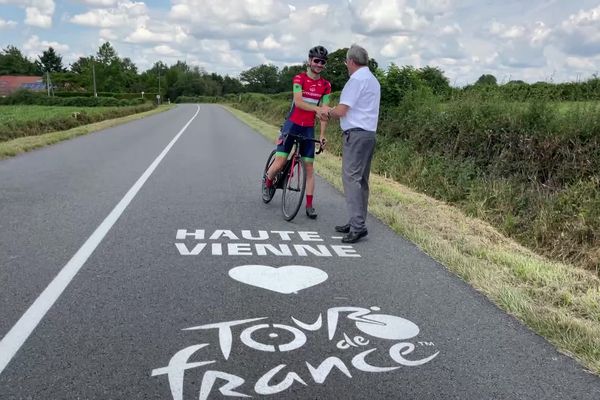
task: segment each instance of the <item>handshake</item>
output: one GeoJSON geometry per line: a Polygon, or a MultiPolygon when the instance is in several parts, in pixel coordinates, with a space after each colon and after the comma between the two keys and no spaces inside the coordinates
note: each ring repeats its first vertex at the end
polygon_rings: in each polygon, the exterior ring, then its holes
{"type": "Polygon", "coordinates": [[[320,107],[317,107],[316,114],[317,118],[318,118],[322,121],[328,121],[330,117],[329,111],[333,109],[333,107],[329,107],[328,105],[324,105],[320,107]]]}

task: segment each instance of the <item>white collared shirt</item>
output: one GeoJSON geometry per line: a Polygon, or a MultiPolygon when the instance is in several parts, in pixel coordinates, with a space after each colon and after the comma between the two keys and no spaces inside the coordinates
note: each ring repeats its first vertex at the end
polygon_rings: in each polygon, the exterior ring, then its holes
{"type": "Polygon", "coordinates": [[[348,81],[345,85],[342,91],[339,103],[347,105],[349,109],[345,116],[340,119],[340,126],[343,131],[353,128],[361,128],[368,131],[376,131],[377,127],[380,103],[380,84],[367,66],[360,68],[353,73],[348,81]]]}

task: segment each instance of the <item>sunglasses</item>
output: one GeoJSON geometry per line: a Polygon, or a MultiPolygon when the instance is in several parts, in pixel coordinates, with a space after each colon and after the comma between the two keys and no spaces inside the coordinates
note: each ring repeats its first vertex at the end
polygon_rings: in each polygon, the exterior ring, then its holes
{"type": "Polygon", "coordinates": [[[322,59],[314,58],[313,58],[312,62],[322,65],[326,65],[327,61],[322,59]]]}

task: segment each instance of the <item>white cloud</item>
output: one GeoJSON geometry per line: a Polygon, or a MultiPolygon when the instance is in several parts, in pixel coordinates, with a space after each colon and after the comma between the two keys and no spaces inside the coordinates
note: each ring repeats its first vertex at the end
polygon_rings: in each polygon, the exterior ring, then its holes
{"type": "Polygon", "coordinates": [[[536,22],[531,35],[530,40],[532,44],[540,44],[546,41],[546,40],[552,32],[542,21],[536,22]]]}
{"type": "Polygon", "coordinates": [[[388,39],[383,47],[380,52],[381,55],[388,58],[397,58],[405,55],[411,50],[411,39],[406,36],[395,36],[388,39]]]}
{"type": "Polygon", "coordinates": [[[118,39],[119,35],[114,31],[110,29],[101,29],[99,33],[100,37],[105,41],[113,41],[118,39]]]}
{"type": "Polygon", "coordinates": [[[490,40],[494,43],[497,51],[497,56],[495,60],[500,68],[542,68],[547,66],[547,61],[544,53],[549,41],[551,30],[541,21],[519,25],[507,25],[497,21],[493,21],[490,25],[488,31],[490,40]]]}
{"type": "Polygon", "coordinates": [[[565,61],[566,65],[573,68],[581,70],[590,70],[592,71],[597,68],[598,65],[594,61],[587,58],[577,57],[567,57],[565,61]]]}
{"type": "MultiPolygon", "coordinates": [[[[325,45],[331,52],[355,42],[364,46],[384,69],[392,62],[398,65],[412,64],[416,66],[435,65],[445,69],[452,83],[463,84],[475,81],[482,73],[493,73],[501,82],[504,77],[534,81],[552,77],[557,81],[596,72],[600,67],[600,0],[557,1],[535,0],[525,3],[516,1],[483,3],[475,0],[296,0],[291,4],[276,0],[172,0],[168,2],[137,0],[66,0],[60,3],[50,0],[0,0],[10,12],[0,18],[0,43],[28,43],[29,48],[44,47],[40,39],[31,42],[32,29],[14,29],[16,24],[43,27],[51,26],[56,4],[60,4],[60,17],[69,23],[54,27],[53,31],[68,39],[73,48],[69,55],[86,54],[99,43],[110,41],[122,57],[129,57],[143,70],[160,59],[170,63],[183,60],[212,72],[236,74],[260,63],[273,63],[279,66],[302,63],[306,58],[308,49],[316,44],[325,45]],[[17,19],[11,7],[23,12],[23,20],[17,19]]],[[[39,37],[48,40],[52,38],[34,31],[39,37]]]]}
{"type": "Polygon", "coordinates": [[[18,25],[17,22],[10,20],[5,20],[1,18],[0,19],[0,29],[11,28],[13,28],[17,26],[18,25]]]}
{"type": "Polygon", "coordinates": [[[25,9],[26,15],[25,24],[32,26],[43,28],[50,28],[52,25],[52,19],[55,9],[55,4],[53,0],[0,0],[0,4],[16,5],[25,9]]]}
{"type": "Polygon", "coordinates": [[[102,7],[109,7],[114,6],[120,1],[118,0],[79,0],[80,3],[86,4],[91,6],[102,7]]]}
{"type": "Polygon", "coordinates": [[[516,39],[525,36],[526,32],[526,28],[523,26],[519,26],[515,25],[511,26],[507,26],[494,20],[491,25],[490,29],[490,33],[501,38],[506,39],[516,39]]]}
{"type": "MultiPolygon", "coordinates": [[[[246,25],[258,25],[272,23],[286,17],[290,12],[290,7],[276,0],[231,0],[227,1],[217,0],[174,0],[170,13],[171,17],[176,20],[195,22],[200,22],[204,24],[239,23],[246,25]]],[[[221,29],[227,29],[227,25],[221,25],[221,29]]]]}
{"type": "Polygon", "coordinates": [[[596,25],[597,27],[597,22],[600,22],[600,6],[586,11],[582,9],[579,13],[569,16],[568,20],[564,21],[562,25],[566,28],[573,27],[580,27],[585,26],[596,25]]]}
{"type": "Polygon", "coordinates": [[[150,30],[144,25],[141,26],[137,27],[135,31],[126,37],[125,42],[142,44],[145,43],[180,43],[189,37],[180,26],[157,26],[156,29],[150,30]]]}
{"type": "Polygon", "coordinates": [[[180,56],[181,54],[182,53],[174,49],[167,45],[158,45],[160,46],[156,46],[153,48],[155,53],[159,55],[168,56],[180,56]]]}
{"type": "Polygon", "coordinates": [[[283,46],[276,40],[275,39],[273,35],[269,35],[263,40],[261,44],[261,48],[268,50],[279,49],[283,46]]]}
{"type": "Polygon", "coordinates": [[[454,24],[445,26],[441,29],[440,34],[450,36],[457,35],[461,33],[462,33],[462,29],[458,23],[454,23],[454,24]]]}
{"type": "Polygon", "coordinates": [[[416,10],[420,13],[427,15],[437,15],[446,13],[452,11],[454,6],[454,0],[417,0],[416,5],[416,10]]]}
{"type": "Polygon", "coordinates": [[[52,15],[43,14],[41,10],[37,8],[33,7],[26,7],[26,15],[25,24],[45,28],[50,28],[52,25],[52,15]]]}
{"type": "Polygon", "coordinates": [[[554,33],[554,38],[566,53],[579,56],[585,56],[600,55],[600,6],[589,10],[582,10],[575,14],[569,16],[554,33]]]}
{"type": "Polygon", "coordinates": [[[52,47],[56,52],[60,54],[69,51],[69,45],[63,44],[53,41],[41,41],[37,35],[33,35],[23,44],[23,48],[24,52],[27,56],[35,59],[50,47],[52,47]]]}
{"type": "Polygon", "coordinates": [[[415,8],[409,6],[407,0],[355,0],[348,3],[353,19],[353,31],[367,35],[397,34],[413,32],[425,27],[429,24],[426,18],[418,14],[415,8]]]}
{"type": "Polygon", "coordinates": [[[104,9],[94,9],[85,13],[73,16],[69,21],[75,24],[92,27],[105,28],[127,27],[138,26],[149,20],[148,11],[144,2],[131,2],[133,1],[118,1],[117,7],[104,9]]]}

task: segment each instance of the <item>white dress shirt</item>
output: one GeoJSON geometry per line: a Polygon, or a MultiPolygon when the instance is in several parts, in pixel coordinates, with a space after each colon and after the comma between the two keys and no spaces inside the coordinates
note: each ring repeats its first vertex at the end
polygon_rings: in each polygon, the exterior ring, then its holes
{"type": "Polygon", "coordinates": [[[361,128],[365,130],[375,132],[377,128],[380,103],[380,84],[367,66],[360,68],[353,73],[348,81],[345,85],[342,91],[339,103],[347,105],[349,109],[345,116],[340,119],[340,126],[343,131],[353,128],[361,128]]]}

